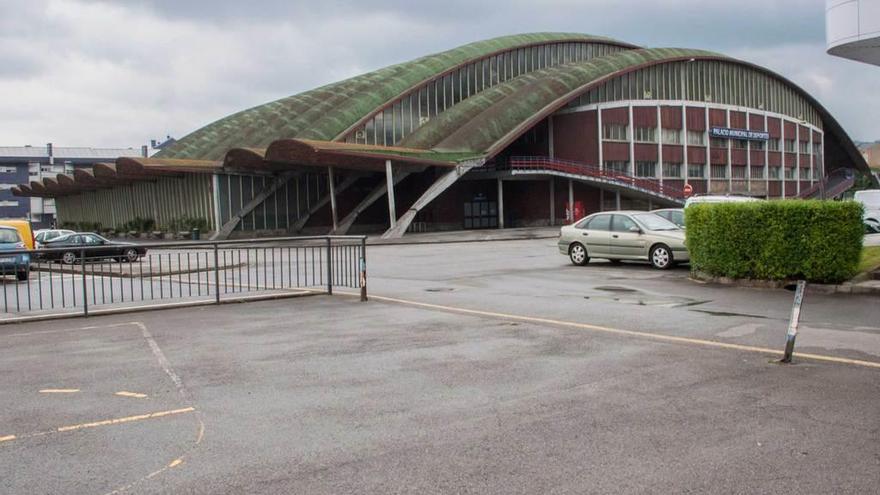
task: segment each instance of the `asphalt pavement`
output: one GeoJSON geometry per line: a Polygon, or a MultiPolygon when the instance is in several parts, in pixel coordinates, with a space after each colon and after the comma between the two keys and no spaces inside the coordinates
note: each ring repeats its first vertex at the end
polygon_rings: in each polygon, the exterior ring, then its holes
{"type": "Polygon", "coordinates": [[[685,268],[662,272],[640,264],[573,266],[555,251],[554,239],[482,243],[372,247],[368,253],[370,303],[345,294],[243,304],[0,326],[0,493],[248,493],[872,493],[880,484],[880,330],[876,298],[836,294],[807,296],[798,343],[795,365],[777,364],[793,295],[788,291],[722,287],[690,282],[685,268]]]}

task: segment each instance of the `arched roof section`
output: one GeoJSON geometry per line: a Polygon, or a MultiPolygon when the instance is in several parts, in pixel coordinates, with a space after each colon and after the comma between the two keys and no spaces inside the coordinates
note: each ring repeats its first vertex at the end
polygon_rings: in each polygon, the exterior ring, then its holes
{"type": "Polygon", "coordinates": [[[611,44],[623,48],[636,48],[632,45],[607,38],[574,33],[532,33],[501,37],[472,43],[454,49],[395,65],[242,111],[219,120],[188,135],[156,155],[160,158],[222,159],[226,151],[233,148],[267,148],[271,142],[280,139],[297,137],[320,140],[332,140],[375,110],[419,84],[437,75],[466,63],[494,53],[536,44],[580,41],[611,44]]]}
{"type": "Polygon", "coordinates": [[[401,142],[401,146],[430,149],[440,152],[477,152],[491,158],[539,122],[564,106],[574,98],[618,76],[649,66],[682,61],[716,60],[740,64],[773,77],[795,90],[815,107],[823,121],[826,135],[840,146],[840,153],[858,168],[868,171],[867,164],[855,145],[833,116],[811,95],[787,79],[762,67],[709,51],[677,48],[657,48],[625,51],[585,61],[552,67],[524,75],[469,98],[420,128],[401,142]]]}

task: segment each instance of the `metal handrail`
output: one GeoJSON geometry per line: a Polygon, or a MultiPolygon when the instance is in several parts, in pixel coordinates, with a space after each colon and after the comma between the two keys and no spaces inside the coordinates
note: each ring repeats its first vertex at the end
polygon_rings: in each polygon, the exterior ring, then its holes
{"type": "Polygon", "coordinates": [[[632,187],[669,197],[679,199],[684,198],[684,190],[663,184],[655,179],[637,177],[617,171],[605,169],[579,162],[547,157],[537,157],[515,156],[510,158],[507,166],[511,169],[541,169],[605,179],[628,187],[632,187]]]}

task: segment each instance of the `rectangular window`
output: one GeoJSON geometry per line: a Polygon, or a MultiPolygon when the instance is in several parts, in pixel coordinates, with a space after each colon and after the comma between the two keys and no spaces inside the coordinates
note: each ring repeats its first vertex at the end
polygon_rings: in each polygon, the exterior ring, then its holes
{"type": "Polygon", "coordinates": [[[620,124],[603,124],[603,139],[608,140],[625,141],[629,141],[628,130],[628,125],[620,124]]]}
{"type": "Polygon", "coordinates": [[[704,173],[705,164],[688,164],[687,168],[688,170],[688,178],[704,178],[705,174],[704,173]]]}
{"type": "Polygon", "coordinates": [[[796,173],[795,168],[791,167],[786,167],[785,170],[785,179],[792,180],[796,178],[796,173]]]}
{"type": "Polygon", "coordinates": [[[810,143],[807,141],[799,141],[799,152],[805,154],[809,154],[810,152],[810,143]]]}
{"type": "Polygon", "coordinates": [[[795,140],[793,139],[785,139],[784,142],[784,146],[785,152],[795,152],[795,140]]]}
{"type": "Polygon", "coordinates": [[[733,179],[746,179],[746,168],[748,167],[742,166],[733,166],[731,169],[731,174],[733,179]]]}
{"type": "Polygon", "coordinates": [[[780,167],[778,166],[772,166],[768,167],[768,178],[771,179],[778,180],[780,177],[780,167]]]}
{"type": "Polygon", "coordinates": [[[664,162],[662,168],[663,178],[681,178],[682,167],[682,163],[674,163],[664,162]]]}
{"type": "Polygon", "coordinates": [[[728,141],[727,139],[719,138],[711,138],[710,141],[710,146],[713,148],[725,148],[725,150],[728,146],[728,141]]]}
{"type": "Polygon", "coordinates": [[[19,202],[18,201],[10,200],[2,200],[4,201],[0,201],[0,207],[12,207],[19,206],[19,202]]]}
{"type": "Polygon", "coordinates": [[[636,127],[635,130],[634,140],[637,142],[641,142],[656,143],[656,128],[650,127],[636,127]]]}
{"type": "Polygon", "coordinates": [[[770,138],[767,142],[768,150],[771,151],[780,151],[780,146],[779,139],[777,138],[770,138]]]}
{"type": "Polygon", "coordinates": [[[750,149],[754,151],[763,151],[765,148],[765,142],[763,141],[751,141],[750,144],[750,149]]]}
{"type": "Polygon", "coordinates": [[[17,169],[16,167],[4,166],[5,167],[0,167],[0,173],[14,173],[18,170],[17,169]]]}
{"type": "Polygon", "coordinates": [[[744,140],[736,139],[732,140],[731,139],[731,144],[734,149],[747,149],[748,147],[748,141],[744,140]]]}
{"type": "Polygon", "coordinates": [[[604,161],[604,168],[606,171],[618,173],[623,174],[628,174],[629,166],[629,162],[625,161],[604,161]]]}
{"type": "Polygon", "coordinates": [[[711,178],[716,179],[727,178],[727,166],[723,164],[712,164],[710,170],[711,174],[711,178]]]}
{"type": "Polygon", "coordinates": [[[635,164],[636,177],[656,178],[656,170],[657,166],[656,162],[646,161],[636,161],[635,164]]]}
{"type": "Polygon", "coordinates": [[[681,144],[681,129],[662,129],[662,142],[665,144],[681,144]]]}
{"type": "Polygon", "coordinates": [[[764,179],[764,167],[758,166],[752,166],[751,169],[751,179],[764,179]]]}
{"type": "Polygon", "coordinates": [[[803,180],[809,180],[810,178],[810,169],[808,168],[802,168],[804,167],[800,168],[800,179],[803,180]]]}
{"type": "Polygon", "coordinates": [[[688,145],[698,145],[702,146],[705,145],[705,137],[706,135],[704,131],[700,131],[688,130],[687,133],[688,145]]]}

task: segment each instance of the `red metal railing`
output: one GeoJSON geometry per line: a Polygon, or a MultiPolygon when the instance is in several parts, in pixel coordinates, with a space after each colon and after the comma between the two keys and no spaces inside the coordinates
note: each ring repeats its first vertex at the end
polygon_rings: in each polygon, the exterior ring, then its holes
{"type": "Polygon", "coordinates": [[[798,197],[804,199],[808,199],[821,197],[826,198],[833,198],[841,194],[851,188],[855,182],[855,177],[854,172],[848,169],[838,169],[831,172],[828,176],[817,182],[812,186],[806,190],[802,190],[798,197]]]}
{"type": "MultiPolygon", "coordinates": [[[[510,158],[506,168],[511,170],[550,170],[575,175],[597,178],[620,185],[631,188],[639,189],[667,197],[678,199],[684,199],[684,193],[682,189],[662,184],[656,179],[637,177],[614,170],[608,170],[578,162],[546,157],[532,157],[516,156],[510,158]]],[[[500,170],[506,169],[503,165],[497,163],[496,168],[500,170]]]]}

